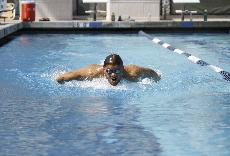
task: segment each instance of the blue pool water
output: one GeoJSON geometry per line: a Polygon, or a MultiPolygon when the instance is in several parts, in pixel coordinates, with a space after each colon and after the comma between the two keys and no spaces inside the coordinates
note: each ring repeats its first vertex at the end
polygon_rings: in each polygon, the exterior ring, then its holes
{"type": "MultiPolygon", "coordinates": [[[[0,152],[0,156],[37,155],[47,156],[80,155],[120,155],[125,156],[132,155],[193,156],[230,156],[230,83],[222,79],[221,75],[207,68],[192,63],[183,56],[169,51],[136,34],[25,34],[14,37],[16,38],[0,48],[0,152]],[[123,81],[116,87],[110,86],[104,78],[91,81],[73,81],[61,85],[55,82],[54,78],[60,73],[82,67],[92,63],[102,63],[105,57],[112,52],[116,52],[123,58],[124,64],[135,64],[155,69],[163,75],[159,83],[155,83],[148,79],[135,83],[123,81]]],[[[214,65],[230,71],[230,34],[201,34],[151,34],[172,45],[188,52],[214,65]]]]}

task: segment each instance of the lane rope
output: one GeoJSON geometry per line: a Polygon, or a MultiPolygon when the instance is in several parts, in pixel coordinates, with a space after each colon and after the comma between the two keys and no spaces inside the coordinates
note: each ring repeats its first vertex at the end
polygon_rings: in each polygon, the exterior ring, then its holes
{"type": "Polygon", "coordinates": [[[181,54],[187,57],[187,59],[194,63],[199,65],[202,66],[206,66],[213,70],[214,71],[222,75],[224,80],[230,81],[230,73],[216,66],[210,64],[197,57],[194,56],[182,50],[175,48],[169,44],[164,42],[159,39],[155,37],[153,37],[146,33],[142,31],[139,31],[138,34],[142,36],[144,36],[151,40],[152,41],[156,44],[158,44],[167,49],[178,54],[181,54]]]}

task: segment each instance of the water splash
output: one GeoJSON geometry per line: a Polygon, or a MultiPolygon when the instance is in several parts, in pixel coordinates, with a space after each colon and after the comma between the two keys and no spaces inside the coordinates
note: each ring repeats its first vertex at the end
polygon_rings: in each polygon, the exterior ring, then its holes
{"type": "Polygon", "coordinates": [[[42,79],[37,81],[44,82],[40,85],[45,85],[44,83],[49,83],[50,85],[45,87],[57,93],[58,92],[66,93],[70,94],[81,95],[85,94],[103,96],[126,96],[135,97],[140,96],[148,89],[154,88],[156,84],[153,80],[146,78],[137,82],[131,82],[124,80],[121,81],[117,86],[113,86],[109,84],[107,79],[105,78],[96,78],[91,81],[86,80],[84,81],[75,81],[66,82],[62,85],[57,83],[55,79],[59,74],[65,73],[65,71],[55,70],[49,72],[40,74],[42,79]]]}

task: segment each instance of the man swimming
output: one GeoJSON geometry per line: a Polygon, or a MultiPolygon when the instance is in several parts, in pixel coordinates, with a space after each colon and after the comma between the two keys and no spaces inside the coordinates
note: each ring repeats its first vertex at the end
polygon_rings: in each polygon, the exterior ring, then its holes
{"type": "Polygon", "coordinates": [[[120,56],[116,54],[112,54],[108,56],[107,56],[105,60],[104,61],[104,65],[91,64],[86,67],[73,71],[67,72],[62,75],[61,75],[56,78],[57,82],[62,83],[66,81],[77,80],[91,80],[94,78],[106,77],[106,78],[111,85],[115,86],[123,79],[136,82],[137,81],[144,78],[151,78],[156,82],[160,80],[160,74],[149,68],[140,67],[135,65],[128,65],[124,66],[122,60],[120,56]]]}

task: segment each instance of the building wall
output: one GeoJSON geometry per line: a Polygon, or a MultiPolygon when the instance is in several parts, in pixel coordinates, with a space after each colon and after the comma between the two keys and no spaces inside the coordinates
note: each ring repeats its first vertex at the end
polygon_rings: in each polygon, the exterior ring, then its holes
{"type": "MultiPolygon", "coordinates": [[[[156,21],[160,19],[160,0],[110,0],[110,8],[109,15],[110,13],[109,18],[113,11],[114,12],[116,17],[121,16],[123,19],[129,17],[129,16],[137,21],[156,21]]],[[[35,0],[36,6],[36,20],[38,20],[41,18],[47,17],[51,20],[72,20],[74,12],[76,12],[75,8],[76,4],[76,0],[35,0]]]]}
{"type": "Polygon", "coordinates": [[[77,0],[72,0],[72,3],[73,15],[76,15],[77,13],[77,0]]]}
{"type": "Polygon", "coordinates": [[[192,4],[178,4],[180,3],[174,4],[176,3],[171,2],[171,13],[174,14],[175,14],[175,10],[180,10],[184,8],[188,10],[194,10],[198,12],[198,14],[204,15],[203,14],[205,9],[207,9],[208,13],[208,14],[215,15],[230,15],[230,0],[200,0],[200,3],[192,4]]]}
{"type": "Polygon", "coordinates": [[[160,0],[111,0],[110,10],[110,14],[112,14],[112,12],[114,12],[116,17],[121,16],[122,18],[126,18],[129,16],[137,21],[156,21],[160,19],[160,0]]]}
{"type": "Polygon", "coordinates": [[[6,10],[6,6],[7,0],[0,0],[0,12],[2,10],[6,10]]]}
{"type": "Polygon", "coordinates": [[[36,4],[36,20],[38,20],[41,18],[47,17],[51,19],[52,20],[72,20],[73,16],[73,0],[35,0],[36,4]]]}

